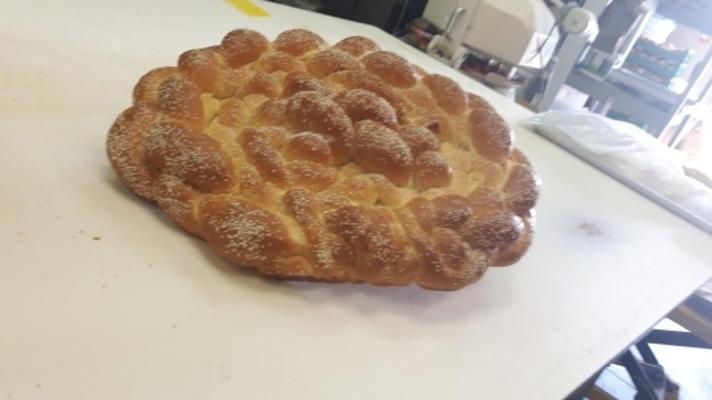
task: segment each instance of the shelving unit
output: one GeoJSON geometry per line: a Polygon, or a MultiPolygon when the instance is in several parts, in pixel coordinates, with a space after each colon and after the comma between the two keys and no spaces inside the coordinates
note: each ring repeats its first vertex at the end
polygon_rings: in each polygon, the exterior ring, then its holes
{"type": "MultiPolygon", "coordinates": [[[[614,71],[605,79],[589,74],[583,69],[574,70],[567,80],[567,84],[591,96],[594,112],[605,114],[626,115],[630,121],[644,128],[650,133],[657,137],[670,128],[673,124],[677,126],[670,144],[673,145],[689,131],[690,114],[686,114],[689,106],[700,102],[703,96],[696,96],[697,93],[705,93],[710,84],[706,78],[712,73],[712,46],[696,66],[690,66],[691,52],[683,50],[668,50],[645,40],[639,40],[622,68],[614,71]],[[683,90],[673,90],[675,78],[679,77],[684,70],[691,67],[695,68],[687,80],[689,82],[683,90]]],[[[675,20],[680,25],[685,25],[704,34],[712,35],[712,0],[663,0],[657,11],[658,15],[675,20]]]]}
{"type": "Polygon", "coordinates": [[[666,49],[646,39],[642,38],[637,41],[625,62],[625,67],[634,73],[674,91],[674,80],[679,77],[688,66],[693,53],[689,50],[672,50],[666,49]]]}

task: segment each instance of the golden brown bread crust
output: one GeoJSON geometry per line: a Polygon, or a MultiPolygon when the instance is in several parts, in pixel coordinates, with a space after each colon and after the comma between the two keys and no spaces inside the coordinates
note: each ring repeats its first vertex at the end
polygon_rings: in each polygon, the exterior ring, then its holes
{"type": "Polygon", "coordinates": [[[488,267],[512,264],[522,256],[531,242],[539,183],[537,175],[523,153],[513,147],[512,131],[489,104],[445,76],[429,74],[396,54],[381,50],[369,39],[351,36],[330,47],[317,34],[299,29],[283,32],[272,43],[256,31],[240,29],[227,33],[219,46],[187,51],[179,57],[178,66],[158,68],[141,77],[134,91],[134,104],[117,118],[109,133],[107,143],[108,156],[121,181],[136,194],[159,205],[181,227],[204,240],[225,259],[269,277],[334,282],[366,282],[378,285],[406,285],[413,282],[427,289],[454,290],[476,281],[488,267]]]}

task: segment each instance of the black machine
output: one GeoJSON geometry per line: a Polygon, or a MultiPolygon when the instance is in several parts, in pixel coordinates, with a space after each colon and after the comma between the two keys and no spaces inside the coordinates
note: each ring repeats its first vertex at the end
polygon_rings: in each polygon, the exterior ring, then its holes
{"type": "Polygon", "coordinates": [[[386,31],[396,34],[402,31],[408,23],[422,15],[428,0],[270,0],[274,2],[351,20],[362,22],[376,26],[386,31]]]}

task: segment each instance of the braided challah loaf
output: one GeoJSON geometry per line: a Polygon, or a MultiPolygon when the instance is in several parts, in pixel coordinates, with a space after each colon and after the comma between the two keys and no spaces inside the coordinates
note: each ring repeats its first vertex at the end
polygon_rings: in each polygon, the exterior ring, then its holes
{"type": "Polygon", "coordinates": [[[521,257],[531,242],[539,180],[525,156],[513,146],[512,131],[490,105],[445,76],[430,74],[363,37],[350,37],[330,47],[317,34],[299,29],[282,32],[272,43],[256,31],[238,29],[227,34],[219,46],[187,51],[180,56],[177,67],[158,68],[143,76],[135,87],[132,106],[120,115],[108,134],[108,156],[121,181],[136,194],[159,205],[183,229],[206,240],[212,249],[233,264],[253,268],[268,277],[335,282],[367,282],[377,285],[404,285],[414,282],[427,289],[454,290],[476,281],[489,266],[509,265],[521,257]]]}

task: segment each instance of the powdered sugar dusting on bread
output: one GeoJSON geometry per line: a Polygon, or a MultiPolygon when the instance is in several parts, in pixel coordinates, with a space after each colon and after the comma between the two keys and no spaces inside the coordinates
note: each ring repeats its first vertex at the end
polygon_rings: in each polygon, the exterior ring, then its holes
{"type": "Polygon", "coordinates": [[[347,52],[356,57],[360,57],[367,52],[379,50],[378,44],[367,38],[359,36],[352,36],[344,39],[334,45],[334,48],[347,52]]]}
{"type": "Polygon", "coordinates": [[[220,232],[222,237],[226,242],[225,248],[227,252],[238,257],[258,263],[264,262],[268,259],[263,253],[264,246],[263,244],[264,238],[270,235],[269,227],[263,224],[257,223],[253,216],[258,216],[264,212],[260,210],[255,210],[244,214],[238,215],[229,215],[224,219],[208,221],[216,231],[220,232]]]}
{"type": "Polygon", "coordinates": [[[107,152],[114,168],[118,172],[121,179],[130,189],[140,196],[150,199],[154,199],[154,188],[153,179],[145,165],[142,155],[143,143],[143,135],[142,128],[153,120],[153,113],[146,107],[135,106],[120,115],[111,128],[107,140],[107,152]]]}
{"type": "Polygon", "coordinates": [[[393,108],[386,100],[374,93],[363,89],[346,90],[333,98],[344,110],[353,121],[358,121],[368,119],[376,121],[390,127],[395,127],[398,123],[397,115],[393,108]]]}
{"type": "Polygon", "coordinates": [[[410,63],[402,57],[394,53],[386,51],[377,51],[366,55],[361,59],[367,70],[385,80],[398,87],[405,88],[412,87],[416,82],[415,72],[410,63]]]}
{"type": "Polygon", "coordinates": [[[217,143],[212,138],[199,132],[194,132],[174,123],[158,123],[150,126],[144,140],[144,149],[149,166],[155,173],[164,171],[188,182],[201,189],[208,191],[223,189],[231,185],[233,177],[231,165],[217,143]]]}
{"type": "Polygon", "coordinates": [[[317,53],[307,60],[307,68],[310,73],[317,77],[323,77],[339,71],[348,70],[357,70],[362,68],[360,63],[348,53],[335,49],[327,49],[317,53]]]}
{"type": "Polygon", "coordinates": [[[281,33],[278,35],[273,44],[275,49],[289,53],[296,56],[299,56],[309,51],[319,47],[323,43],[323,39],[314,33],[303,29],[292,29],[281,33]]]}
{"type": "Polygon", "coordinates": [[[465,92],[452,79],[418,70],[398,54],[379,50],[374,42],[362,37],[347,38],[329,49],[317,34],[300,29],[283,32],[271,44],[258,32],[243,29],[228,33],[220,46],[188,52],[181,56],[180,68],[159,69],[146,76],[137,90],[137,105],[118,118],[106,140],[109,156],[122,181],[135,193],[155,201],[184,228],[207,239],[210,246],[232,262],[269,275],[332,281],[370,282],[381,285],[402,285],[413,281],[428,289],[453,290],[475,281],[501,249],[512,259],[511,251],[525,251],[530,235],[519,235],[519,218],[526,218],[537,199],[538,183],[524,156],[512,150],[511,129],[483,99],[465,92]],[[417,196],[436,214],[434,230],[408,226],[419,218],[404,218],[418,211],[407,204],[417,196]],[[484,187],[501,195],[500,217],[487,217],[477,203],[481,197],[467,195],[484,187]],[[469,206],[446,207],[439,198],[455,194],[469,206]]]}

